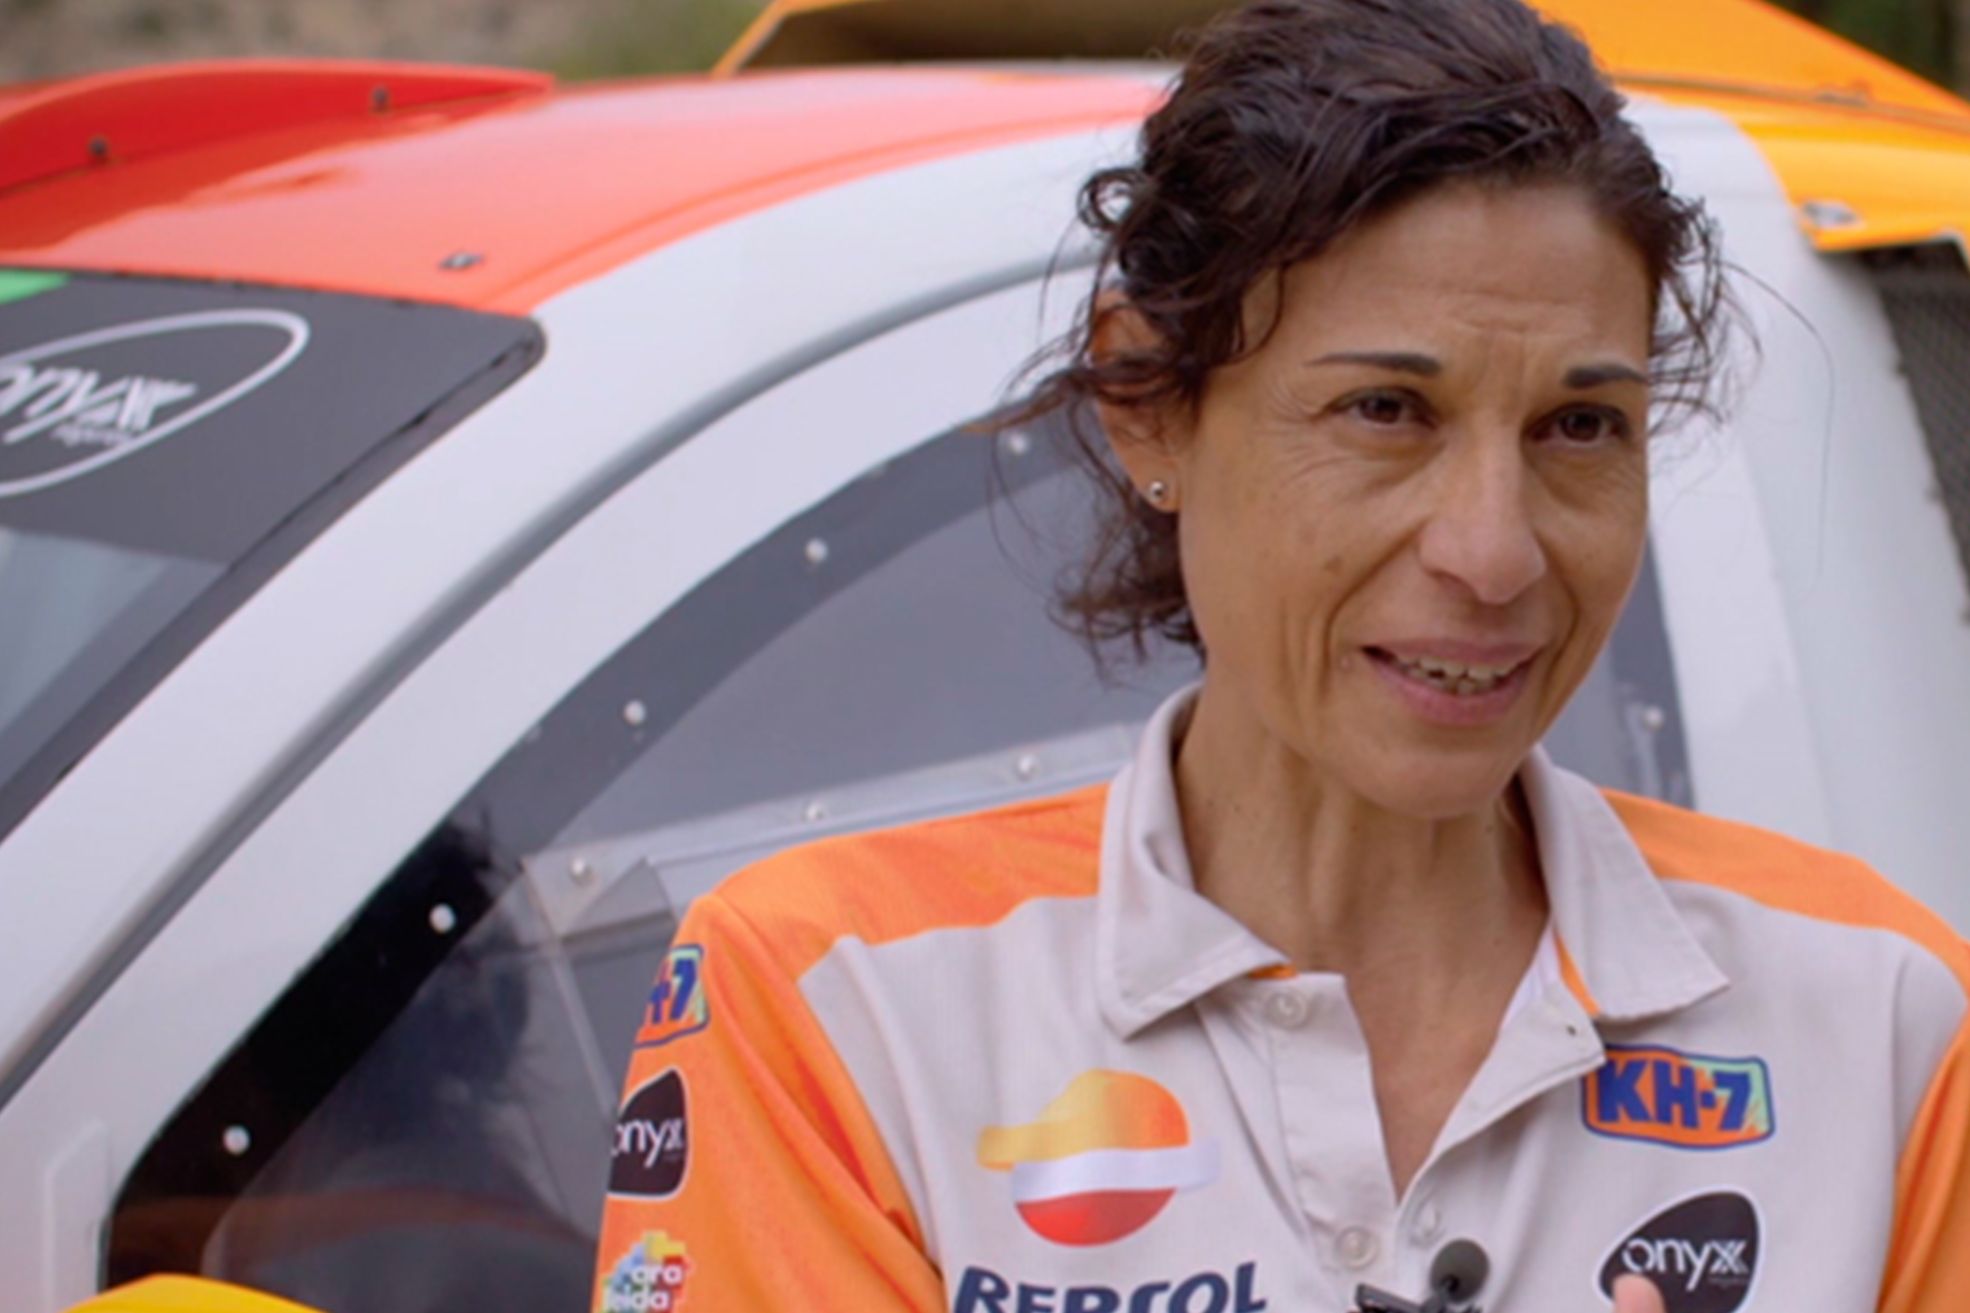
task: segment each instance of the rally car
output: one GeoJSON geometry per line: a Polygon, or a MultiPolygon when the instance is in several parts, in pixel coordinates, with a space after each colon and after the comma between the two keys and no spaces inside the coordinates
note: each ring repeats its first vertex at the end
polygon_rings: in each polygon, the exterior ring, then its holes
{"type": "MultiPolygon", "coordinates": [[[[781,0],[714,74],[569,88],[514,70],[304,62],[164,66],[0,90],[0,1308],[48,1313],[119,1287],[99,1308],[242,1307],[259,1290],[333,1313],[584,1306],[611,1153],[620,1070],[676,918],[723,874],[789,843],[1081,785],[1116,768],[1142,715],[1196,666],[1174,650],[1096,670],[1046,613],[1047,586],[1082,546],[1087,498],[1050,425],[980,436],[1031,352],[1069,323],[1094,257],[1071,206],[1089,169],[1124,157],[1173,70],[1156,62],[1034,62],[1039,54],[1102,54],[995,4],[781,0]],[[828,52],[890,63],[803,67],[828,52]]],[[[1760,345],[1729,423],[1662,436],[1650,557],[1623,626],[1550,742],[1558,757],[1602,781],[1852,850],[1968,928],[1970,556],[1970,285],[1960,237],[1970,210],[1970,106],[1778,12],[1744,0],[1550,0],[1616,70],[1651,141],[1722,222],[1760,345]]]]}

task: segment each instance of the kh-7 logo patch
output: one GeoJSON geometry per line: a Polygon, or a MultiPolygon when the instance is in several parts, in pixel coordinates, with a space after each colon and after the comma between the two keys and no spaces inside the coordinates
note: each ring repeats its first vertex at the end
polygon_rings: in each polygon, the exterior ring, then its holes
{"type": "Polygon", "coordinates": [[[1759,1058],[1729,1058],[1686,1053],[1660,1046],[1608,1045],[1606,1063],[1582,1082],[1583,1118],[1589,1130],[1605,1136],[1644,1141],[1687,1150],[1722,1150],[1769,1140],[1775,1130],[1771,1083],[1767,1065],[1759,1058]]]}
{"type": "Polygon", "coordinates": [[[702,978],[704,949],[696,944],[676,944],[666,954],[650,993],[642,1023],[634,1041],[637,1049],[659,1045],[703,1029],[710,1024],[709,1005],[702,978]]]}

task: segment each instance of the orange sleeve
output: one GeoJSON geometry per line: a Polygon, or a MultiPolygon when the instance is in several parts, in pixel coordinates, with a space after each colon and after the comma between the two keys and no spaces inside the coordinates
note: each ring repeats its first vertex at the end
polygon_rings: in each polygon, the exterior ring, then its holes
{"type": "Polygon", "coordinates": [[[1880,1313],[1957,1313],[1970,1308],[1970,1020],[1950,1045],[1926,1094],[1901,1155],[1896,1184],[1896,1216],[1879,1307],[1880,1313]]]}
{"type": "Polygon", "coordinates": [[[600,1313],[837,1308],[869,1313],[930,1313],[943,1308],[942,1279],[923,1250],[918,1222],[873,1120],[771,939],[714,893],[694,902],[658,975],[636,1040],[618,1121],[608,1197],[602,1218],[594,1308],[600,1313]]]}

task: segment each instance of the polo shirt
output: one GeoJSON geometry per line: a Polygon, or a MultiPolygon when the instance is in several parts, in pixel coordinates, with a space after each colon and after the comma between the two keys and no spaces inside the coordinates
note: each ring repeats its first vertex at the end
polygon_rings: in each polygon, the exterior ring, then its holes
{"type": "Polygon", "coordinates": [[[1445,1243],[1473,1240],[1490,1262],[1477,1302],[1494,1313],[1605,1309],[1614,1276],[1632,1270],[1654,1277],[1672,1313],[1970,1310],[1970,950],[1950,928],[1859,862],[1753,828],[1598,789],[1536,751],[1521,768],[1550,908],[1550,926],[1485,1057],[1406,1192],[1392,1186],[1362,1032],[1341,975],[1293,972],[1268,942],[1194,891],[1176,801],[1171,758],[1196,688],[1164,703],[1112,784],[981,813],[825,841],[785,852],[735,875],[690,907],[649,996],[625,1086],[602,1225],[594,1308],[611,1313],[710,1309],[951,1310],[955,1313],[1343,1313],[1362,1282],[1420,1301],[1445,1243]]]}

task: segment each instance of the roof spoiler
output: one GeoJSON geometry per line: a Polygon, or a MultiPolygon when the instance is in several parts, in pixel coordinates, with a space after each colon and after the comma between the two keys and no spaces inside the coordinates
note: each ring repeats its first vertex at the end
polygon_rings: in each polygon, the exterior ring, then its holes
{"type": "Polygon", "coordinates": [[[542,94],[553,85],[549,74],[507,69],[389,62],[312,60],[229,60],[140,67],[35,84],[0,94],[0,190],[108,162],[160,156],[240,136],[243,128],[256,133],[459,102],[542,94]]]}

